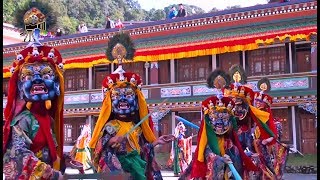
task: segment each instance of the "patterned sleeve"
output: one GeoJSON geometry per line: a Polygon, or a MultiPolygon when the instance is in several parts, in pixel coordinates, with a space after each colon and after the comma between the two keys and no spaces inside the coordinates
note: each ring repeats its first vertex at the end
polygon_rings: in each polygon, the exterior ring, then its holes
{"type": "Polygon", "coordinates": [[[47,179],[58,179],[59,175],[59,172],[52,169],[51,166],[39,160],[36,156],[30,149],[30,137],[25,134],[29,131],[24,131],[28,126],[28,122],[21,120],[17,125],[13,126],[12,125],[11,140],[8,145],[8,147],[3,157],[3,166],[4,164],[3,171],[7,179],[38,179],[42,178],[47,179]]]}
{"type": "Polygon", "coordinates": [[[146,171],[147,179],[162,180],[162,176],[160,171],[160,167],[156,161],[155,158],[154,146],[150,143],[145,143],[143,146],[143,155],[144,159],[147,163],[147,167],[146,171]]]}
{"type": "Polygon", "coordinates": [[[106,125],[102,131],[100,132],[99,139],[93,152],[91,156],[92,162],[95,169],[95,171],[100,172],[111,171],[109,170],[117,169],[117,168],[113,166],[112,158],[114,153],[114,150],[110,147],[108,145],[109,140],[113,137],[115,136],[115,129],[111,126],[108,124],[106,124],[106,125]]]}

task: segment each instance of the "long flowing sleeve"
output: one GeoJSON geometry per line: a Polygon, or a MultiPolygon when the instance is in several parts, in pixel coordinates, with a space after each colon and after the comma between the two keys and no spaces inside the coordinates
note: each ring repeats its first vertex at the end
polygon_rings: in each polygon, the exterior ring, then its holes
{"type": "MultiPolygon", "coordinates": [[[[29,128],[32,129],[32,128],[27,126],[27,122],[23,119],[23,120],[19,121],[16,125],[11,127],[11,139],[9,142],[8,147],[4,153],[3,160],[3,171],[6,179],[38,179],[42,178],[47,179],[58,179],[59,175],[59,172],[54,170],[50,165],[42,161],[38,158],[36,154],[34,154],[30,149],[31,137],[26,134],[33,134],[25,130],[29,128]]],[[[40,157],[48,156],[48,151],[40,151],[44,154],[39,154],[40,157]]]]}

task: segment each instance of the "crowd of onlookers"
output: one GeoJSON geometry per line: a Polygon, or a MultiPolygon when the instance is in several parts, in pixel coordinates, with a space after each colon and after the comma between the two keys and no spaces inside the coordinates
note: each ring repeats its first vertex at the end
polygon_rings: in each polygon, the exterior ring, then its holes
{"type": "MultiPolygon", "coordinates": [[[[186,11],[183,6],[183,4],[179,4],[179,10],[176,10],[175,6],[172,6],[169,12],[168,17],[169,19],[173,19],[179,17],[186,17],[187,15],[186,11]]],[[[113,21],[109,15],[107,15],[106,18],[105,25],[105,29],[117,28],[120,29],[124,28],[124,26],[120,19],[116,22],[113,21]]],[[[41,35],[40,38],[40,40],[46,38],[50,38],[59,37],[63,35],[62,30],[59,28],[57,28],[56,32],[46,32],[46,33],[41,35]]],[[[80,33],[84,33],[88,32],[88,29],[85,23],[83,22],[81,22],[77,28],[77,32],[80,33]]]]}

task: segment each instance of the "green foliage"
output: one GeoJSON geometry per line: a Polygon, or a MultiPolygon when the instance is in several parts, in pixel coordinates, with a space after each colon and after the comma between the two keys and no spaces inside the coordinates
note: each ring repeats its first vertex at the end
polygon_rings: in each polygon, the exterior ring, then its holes
{"type": "Polygon", "coordinates": [[[106,54],[109,60],[112,61],[115,59],[112,55],[112,51],[116,44],[120,43],[121,44],[126,48],[127,53],[125,57],[126,60],[132,60],[134,56],[135,51],[134,44],[129,34],[121,32],[115,35],[109,40],[106,51],[106,54]]]}
{"type": "Polygon", "coordinates": [[[148,12],[147,18],[146,16],[145,20],[150,21],[155,21],[162,20],[166,18],[166,14],[163,10],[157,9],[157,10],[153,8],[148,12]]]}
{"type": "MultiPolygon", "coordinates": [[[[116,21],[119,19],[122,21],[155,21],[165,19],[169,12],[171,5],[162,9],[152,9],[149,11],[143,10],[137,0],[35,0],[37,3],[32,3],[31,0],[3,0],[3,17],[4,21],[24,29],[23,18],[24,13],[30,9],[33,4],[41,10],[44,14],[48,14],[47,26],[49,31],[54,31],[59,27],[65,34],[74,33],[80,22],[84,22],[90,28],[101,28],[105,27],[106,16],[109,15],[112,20],[116,21]]],[[[196,6],[188,5],[184,5],[188,16],[195,14],[199,14],[204,13],[204,10],[196,6]],[[193,9],[195,13],[191,10],[193,9]]],[[[176,4],[176,7],[178,11],[178,5],[176,4]]]]}
{"type": "Polygon", "coordinates": [[[303,157],[297,154],[289,154],[287,162],[288,167],[289,165],[292,166],[309,166],[314,165],[312,166],[317,166],[317,154],[304,154],[304,156],[303,157]]]}
{"type": "Polygon", "coordinates": [[[72,34],[76,33],[76,28],[79,23],[78,22],[75,18],[70,18],[67,16],[61,16],[63,17],[58,17],[58,22],[57,24],[59,28],[61,28],[64,34],[72,34]]]}

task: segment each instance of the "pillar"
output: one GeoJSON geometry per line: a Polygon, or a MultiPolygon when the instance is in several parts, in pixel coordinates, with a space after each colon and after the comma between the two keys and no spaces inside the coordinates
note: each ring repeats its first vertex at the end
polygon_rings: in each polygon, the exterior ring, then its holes
{"type": "Polygon", "coordinates": [[[213,55],[212,56],[212,68],[211,66],[213,72],[217,67],[217,55],[215,54],[213,55]]]}
{"type": "Polygon", "coordinates": [[[242,63],[243,65],[242,66],[245,71],[246,66],[245,59],[246,58],[245,55],[245,51],[242,51],[242,63]]]}
{"type": "Polygon", "coordinates": [[[147,86],[149,83],[149,71],[150,63],[149,62],[145,62],[144,66],[145,68],[145,79],[146,81],[145,82],[147,86]]]}
{"type": "Polygon", "coordinates": [[[289,73],[293,73],[293,66],[292,51],[292,43],[289,43],[289,66],[290,70],[289,68],[289,73]]]}
{"type": "Polygon", "coordinates": [[[150,82],[151,86],[153,84],[158,84],[159,82],[159,71],[158,73],[159,67],[158,62],[152,62],[150,68],[150,82]]]}
{"type": "Polygon", "coordinates": [[[317,72],[317,42],[312,42],[311,45],[311,71],[313,72],[317,72]]]}
{"type": "Polygon", "coordinates": [[[175,130],[176,122],[175,116],[175,112],[171,112],[171,134],[173,134],[175,130]]]}
{"type": "Polygon", "coordinates": [[[91,134],[93,134],[94,126],[92,115],[88,115],[88,119],[87,119],[91,129],[91,134]]]}
{"type": "Polygon", "coordinates": [[[89,80],[88,85],[88,89],[91,90],[92,90],[93,87],[92,84],[93,77],[91,76],[93,75],[92,71],[92,67],[89,67],[88,72],[88,80],[89,78],[88,82],[89,80]]]}
{"type": "MultiPolygon", "coordinates": [[[[175,132],[176,121],[175,116],[175,112],[171,112],[171,133],[168,134],[174,134],[175,132]]],[[[173,145],[173,140],[172,143],[172,148],[174,144],[173,145]]]]}
{"type": "Polygon", "coordinates": [[[175,70],[174,59],[170,59],[170,83],[175,83],[175,70]]]}
{"type": "Polygon", "coordinates": [[[293,151],[296,152],[297,150],[297,136],[296,121],[295,110],[295,106],[291,106],[291,110],[292,124],[292,129],[293,145],[293,151]]]}

